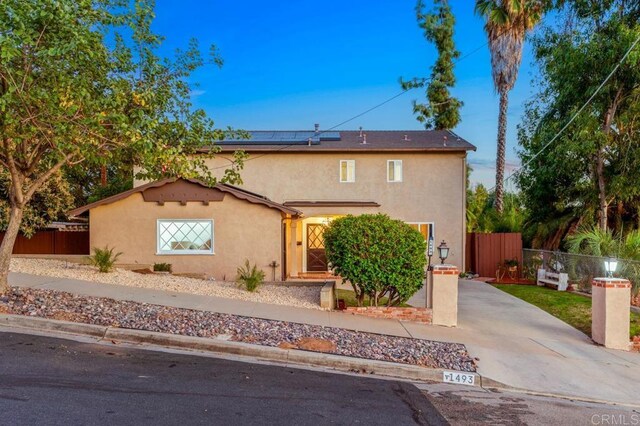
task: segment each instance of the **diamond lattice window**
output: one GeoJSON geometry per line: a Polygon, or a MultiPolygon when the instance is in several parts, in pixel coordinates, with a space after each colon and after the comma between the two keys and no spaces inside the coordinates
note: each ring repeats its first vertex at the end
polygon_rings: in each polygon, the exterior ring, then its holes
{"type": "Polygon", "coordinates": [[[158,253],[163,254],[213,254],[213,221],[209,220],[158,220],[158,253]]]}

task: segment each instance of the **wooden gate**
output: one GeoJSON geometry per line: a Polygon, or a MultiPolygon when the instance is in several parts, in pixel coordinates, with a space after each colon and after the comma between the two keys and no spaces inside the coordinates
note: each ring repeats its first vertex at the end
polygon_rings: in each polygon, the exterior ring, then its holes
{"type": "Polygon", "coordinates": [[[522,237],[520,233],[467,233],[466,248],[466,261],[465,270],[479,274],[482,277],[495,277],[499,264],[503,264],[505,260],[512,259],[517,259],[519,266],[519,271],[521,271],[522,261],[522,237]]]}

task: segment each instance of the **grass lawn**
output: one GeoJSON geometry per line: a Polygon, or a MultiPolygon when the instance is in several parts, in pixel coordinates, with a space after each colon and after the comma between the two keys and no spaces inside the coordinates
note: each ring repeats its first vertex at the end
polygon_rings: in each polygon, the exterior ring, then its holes
{"type": "MultiPolygon", "coordinates": [[[[494,285],[499,289],[519,298],[540,308],[570,325],[590,336],[591,334],[591,299],[586,297],[568,292],[562,292],[544,287],[534,286],[508,285],[494,285]]],[[[630,337],[640,335],[640,314],[631,311],[631,333],[630,337]]]]}
{"type": "MultiPolygon", "coordinates": [[[[351,290],[340,289],[336,289],[337,299],[344,299],[347,307],[357,307],[357,301],[355,295],[355,293],[351,290]]],[[[383,298],[379,300],[379,306],[383,306],[387,304],[388,298],[383,298]]],[[[370,302],[368,296],[365,296],[364,302],[364,306],[370,306],[370,302]]],[[[400,304],[399,307],[408,307],[411,305],[404,304],[400,304]]]]}

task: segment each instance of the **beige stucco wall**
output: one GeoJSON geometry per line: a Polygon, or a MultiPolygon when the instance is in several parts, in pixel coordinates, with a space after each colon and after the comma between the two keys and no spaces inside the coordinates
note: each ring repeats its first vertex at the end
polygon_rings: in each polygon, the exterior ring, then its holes
{"type": "MultiPolygon", "coordinates": [[[[443,238],[451,249],[447,263],[455,264],[462,270],[464,264],[466,155],[460,153],[275,153],[250,155],[241,174],[243,181],[242,188],[259,193],[279,203],[296,200],[331,200],[376,201],[381,207],[295,207],[304,212],[305,216],[355,214],[382,212],[406,222],[433,222],[435,226],[436,247],[443,238]],[[356,160],[355,183],[339,183],[339,160],[356,160]],[[387,183],[387,160],[403,160],[403,182],[387,183]]],[[[221,154],[210,162],[211,168],[229,165],[229,156],[221,154]]],[[[216,171],[222,173],[223,168],[216,171]]]]}
{"type": "MultiPolygon", "coordinates": [[[[92,247],[102,247],[108,245],[123,253],[118,263],[136,264],[171,263],[175,272],[206,273],[218,280],[235,279],[236,269],[247,258],[265,272],[268,280],[272,279],[272,269],[267,265],[275,260],[281,265],[281,212],[261,205],[237,199],[232,194],[226,194],[222,202],[212,202],[207,206],[197,202],[190,202],[183,206],[176,202],[168,202],[161,206],[154,202],[144,202],[142,195],[138,193],[122,200],[90,210],[90,227],[92,247]],[[214,255],[157,255],[157,219],[214,219],[214,255]]],[[[281,278],[280,268],[276,269],[276,280],[281,278]]]]}
{"type": "Polygon", "coordinates": [[[605,288],[594,285],[592,288],[592,337],[595,342],[603,345],[608,348],[624,350],[629,350],[630,318],[629,302],[631,294],[630,286],[623,288],[605,288]]]}

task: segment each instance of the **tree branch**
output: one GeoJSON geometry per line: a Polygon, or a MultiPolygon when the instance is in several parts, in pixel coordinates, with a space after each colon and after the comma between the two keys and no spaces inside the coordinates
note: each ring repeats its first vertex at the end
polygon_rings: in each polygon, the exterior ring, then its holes
{"type": "Polygon", "coordinates": [[[69,154],[66,156],[52,167],[44,173],[30,185],[25,194],[24,197],[26,201],[29,201],[33,195],[51,176],[62,168],[65,164],[71,160],[75,154],[69,154]]]}

